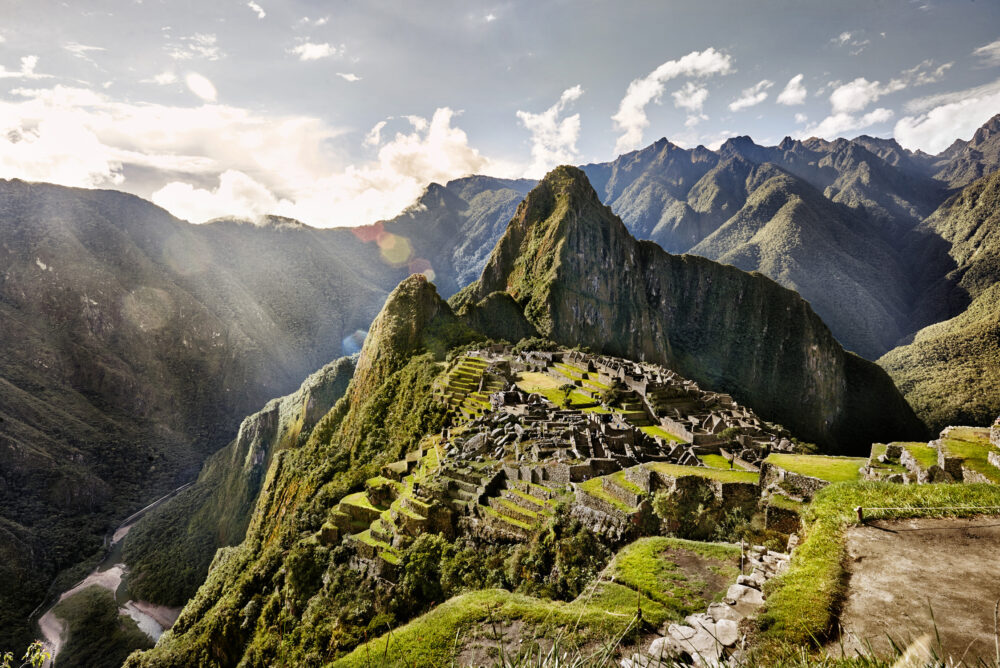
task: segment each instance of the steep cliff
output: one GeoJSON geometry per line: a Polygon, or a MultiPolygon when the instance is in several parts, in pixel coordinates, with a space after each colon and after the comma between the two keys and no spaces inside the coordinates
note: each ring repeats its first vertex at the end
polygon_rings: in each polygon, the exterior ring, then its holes
{"type": "Polygon", "coordinates": [[[612,354],[662,363],[708,386],[727,391],[769,419],[783,423],[801,437],[840,452],[862,451],[874,440],[921,436],[923,428],[883,370],[843,350],[805,300],[760,274],[751,274],[698,257],[669,255],[653,243],[635,241],[623,224],[601,201],[579,169],[562,166],[549,174],[525,199],[487,263],[480,280],[453,297],[453,306],[464,307],[500,290],[510,294],[540,334],[567,345],[581,344],[612,354]]]}
{"type": "Polygon", "coordinates": [[[263,481],[275,453],[302,445],[316,424],[344,394],[354,371],[355,358],[345,357],[327,365],[307,378],[296,392],[271,401],[260,411],[244,419],[235,440],[210,458],[193,485],[145,516],[128,534],[124,548],[124,559],[130,569],[129,590],[134,598],[171,606],[183,605],[203,582],[210,563],[218,548],[237,544],[243,540],[263,481]]]}

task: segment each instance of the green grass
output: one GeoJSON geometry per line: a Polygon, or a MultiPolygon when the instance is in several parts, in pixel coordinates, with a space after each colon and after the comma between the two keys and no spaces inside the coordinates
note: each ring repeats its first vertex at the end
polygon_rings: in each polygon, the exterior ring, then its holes
{"type": "Polygon", "coordinates": [[[377,511],[381,511],[385,508],[374,506],[368,498],[366,492],[362,492],[351,493],[343,498],[340,503],[344,505],[351,505],[377,511]]]}
{"type": "Polygon", "coordinates": [[[531,524],[499,513],[489,506],[480,506],[486,514],[525,530],[531,531],[535,528],[531,524]]]}
{"type": "Polygon", "coordinates": [[[731,469],[730,461],[723,456],[718,454],[705,454],[703,455],[698,455],[698,457],[706,466],[719,469],[731,469]]]}
{"type": "Polygon", "coordinates": [[[555,501],[534,496],[524,492],[516,488],[508,488],[508,491],[529,503],[541,509],[547,509],[555,505],[555,501]]]}
{"type": "Polygon", "coordinates": [[[937,464],[938,454],[937,449],[929,446],[925,443],[915,442],[901,444],[914,458],[921,469],[926,470],[937,464]]]}
{"type": "Polygon", "coordinates": [[[578,489],[594,497],[605,501],[624,513],[628,514],[632,514],[636,512],[637,508],[630,506],[619,499],[613,496],[604,489],[602,485],[602,478],[593,478],[577,485],[578,489]]]}
{"type": "Polygon", "coordinates": [[[649,425],[651,426],[640,427],[640,430],[650,436],[657,436],[666,440],[681,443],[687,443],[683,439],[674,435],[657,425],[649,425]]]}
{"type": "Polygon", "coordinates": [[[608,567],[607,572],[614,576],[614,580],[664,605],[673,620],[679,620],[690,614],[703,611],[708,603],[718,599],[735,580],[738,574],[739,547],[716,543],[705,543],[665,537],[649,537],[640,539],[622,549],[608,567]],[[666,552],[688,553],[684,566],[677,565],[666,552]],[[716,587],[710,587],[706,579],[706,569],[721,578],[716,587]],[[694,568],[691,557],[701,561],[702,569],[694,568]]]}
{"type": "MultiPolygon", "coordinates": [[[[557,388],[552,389],[540,389],[536,391],[557,407],[564,407],[565,392],[557,388]]],[[[569,408],[577,409],[594,404],[595,400],[577,390],[573,390],[570,394],[571,403],[569,408]]]]}
{"type": "Polygon", "coordinates": [[[884,511],[866,510],[866,516],[879,519],[894,519],[924,517],[964,517],[997,511],[977,511],[975,507],[1000,506],[1000,487],[986,484],[968,484],[902,485],[880,482],[856,482],[830,485],[819,492],[803,512],[804,542],[796,549],[788,572],[768,583],[766,605],[758,619],[763,641],[779,644],[788,642],[803,645],[826,638],[834,624],[836,610],[845,593],[843,565],[846,561],[846,529],[857,522],[854,507],[875,508],[898,508],[884,511]],[[960,506],[946,511],[940,507],[960,506]]]}
{"type": "Polygon", "coordinates": [[[993,448],[989,442],[987,430],[953,429],[950,433],[948,438],[942,440],[942,446],[948,454],[964,458],[964,467],[981,474],[994,483],[1000,483],[1000,471],[988,462],[988,454],[993,448]]]}
{"type": "Polygon", "coordinates": [[[860,480],[861,476],[859,469],[866,464],[867,458],[838,457],[821,455],[803,455],[776,453],[768,456],[764,461],[790,472],[813,477],[830,482],[848,482],[860,480]]]}
{"type": "Polygon", "coordinates": [[[606,476],[611,479],[621,487],[641,495],[646,493],[638,486],[625,478],[625,470],[622,470],[606,476]]]}
{"type": "Polygon", "coordinates": [[[808,503],[791,499],[781,494],[772,494],[769,499],[768,505],[801,513],[806,507],[808,503]]]}
{"type": "MultiPolygon", "coordinates": [[[[589,589],[572,603],[544,600],[496,589],[477,591],[454,597],[407,624],[357,648],[331,665],[336,668],[365,668],[369,666],[408,666],[415,668],[457,665],[455,651],[474,635],[484,638],[488,644],[492,643],[492,625],[499,627],[514,621],[522,621],[521,638],[526,646],[535,638],[561,639],[561,644],[569,649],[591,643],[614,642],[632,628],[638,598],[636,592],[617,584],[605,582],[589,589]]],[[[655,628],[671,618],[667,610],[660,604],[648,598],[641,598],[643,619],[655,628]]]]}
{"type": "Polygon", "coordinates": [[[759,480],[759,474],[751,471],[720,469],[703,467],[685,466],[660,462],[643,464],[651,470],[676,478],[684,476],[693,475],[723,482],[732,482],[757,484],[759,480]]]}

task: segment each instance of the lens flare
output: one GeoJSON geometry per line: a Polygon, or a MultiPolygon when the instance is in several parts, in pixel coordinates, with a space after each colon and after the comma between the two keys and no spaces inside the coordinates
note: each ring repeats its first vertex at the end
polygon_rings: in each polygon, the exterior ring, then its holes
{"type": "Polygon", "coordinates": [[[352,355],[361,351],[367,332],[360,330],[356,330],[355,332],[349,335],[342,340],[342,351],[344,355],[352,355]]]}
{"type": "Polygon", "coordinates": [[[408,262],[412,255],[412,248],[410,242],[407,238],[391,233],[385,233],[377,241],[383,259],[388,263],[397,266],[402,265],[408,262]]]}

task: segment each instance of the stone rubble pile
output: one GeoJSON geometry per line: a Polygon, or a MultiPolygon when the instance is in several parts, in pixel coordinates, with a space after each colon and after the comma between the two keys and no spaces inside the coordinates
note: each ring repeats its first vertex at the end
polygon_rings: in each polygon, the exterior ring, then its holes
{"type": "Polygon", "coordinates": [[[710,604],[706,612],[687,616],[683,624],[669,623],[661,631],[661,637],[654,639],[644,653],[636,653],[620,661],[622,668],[666,668],[679,665],[689,665],[708,668],[721,666],[728,662],[739,662],[742,653],[741,640],[743,635],[739,627],[742,620],[753,616],[764,603],[763,586],[771,578],[787,571],[790,558],[788,554],[771,551],[762,546],[755,546],[748,552],[745,567],[749,569],[749,574],[739,576],[736,583],[729,587],[723,602],[710,604]]]}

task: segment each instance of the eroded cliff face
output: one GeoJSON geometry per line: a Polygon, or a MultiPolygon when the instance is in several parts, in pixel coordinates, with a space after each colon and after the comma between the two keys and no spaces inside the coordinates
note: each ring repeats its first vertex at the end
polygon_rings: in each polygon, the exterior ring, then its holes
{"type": "Polygon", "coordinates": [[[619,218],[603,205],[580,170],[562,166],[553,171],[525,199],[486,266],[480,281],[456,296],[455,304],[473,303],[494,292],[507,291],[524,309],[525,316],[542,334],[566,345],[584,345],[610,354],[658,362],[711,387],[727,391],[765,417],[783,424],[804,439],[814,441],[833,451],[857,451],[884,437],[898,438],[922,436],[923,428],[882,369],[844,351],[805,299],[760,274],[751,274],[698,257],[669,255],[653,243],[635,241],[619,218]],[[880,415],[866,407],[871,403],[880,407],[880,415]]]}
{"type": "Polygon", "coordinates": [[[243,540],[268,469],[276,453],[301,446],[319,421],[345,393],[354,371],[356,357],[344,357],[330,363],[308,377],[295,393],[268,402],[263,409],[244,419],[234,440],[207,461],[196,483],[144,517],[126,538],[124,557],[131,570],[130,589],[134,597],[164,605],[181,605],[191,597],[203,581],[217,548],[238,544],[243,540]]]}

